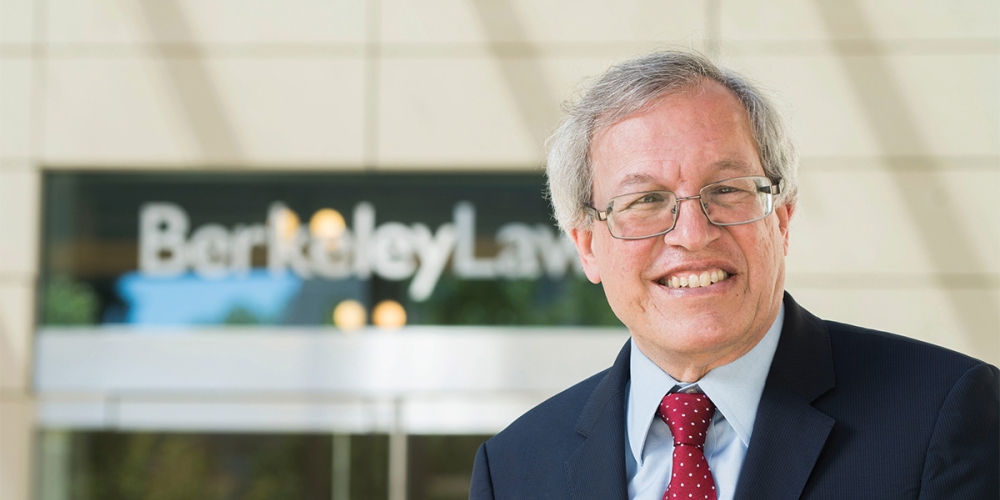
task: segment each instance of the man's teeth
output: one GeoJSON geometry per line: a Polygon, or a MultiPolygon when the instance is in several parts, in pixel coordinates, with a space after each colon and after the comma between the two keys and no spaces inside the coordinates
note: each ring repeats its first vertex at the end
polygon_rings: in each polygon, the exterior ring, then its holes
{"type": "Polygon", "coordinates": [[[719,269],[708,271],[704,271],[699,274],[693,273],[686,275],[674,276],[668,279],[664,279],[664,284],[670,288],[692,288],[705,287],[723,280],[728,277],[726,271],[719,269]]]}

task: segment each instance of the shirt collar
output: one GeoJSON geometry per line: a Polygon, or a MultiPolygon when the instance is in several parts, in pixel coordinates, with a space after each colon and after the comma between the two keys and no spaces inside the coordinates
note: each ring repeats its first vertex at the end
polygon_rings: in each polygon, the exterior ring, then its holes
{"type": "Polygon", "coordinates": [[[663,396],[676,387],[687,389],[696,386],[710,398],[717,408],[717,415],[727,420],[745,446],[749,444],[758,405],[777,345],[783,323],[785,309],[783,303],[774,322],[761,340],[747,353],[733,362],[713,369],[694,384],[684,384],[675,380],[656,365],[638,349],[633,338],[631,341],[629,397],[627,416],[627,428],[629,443],[636,462],[642,464],[643,449],[649,429],[663,396]]]}

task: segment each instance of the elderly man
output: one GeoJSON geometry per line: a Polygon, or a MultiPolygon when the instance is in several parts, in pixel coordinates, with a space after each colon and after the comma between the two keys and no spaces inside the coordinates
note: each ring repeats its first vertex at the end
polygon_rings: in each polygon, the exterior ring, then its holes
{"type": "Polygon", "coordinates": [[[1000,378],[997,368],[960,354],[894,335],[817,319],[784,292],[785,258],[796,197],[796,155],[775,109],[749,82],[697,55],[666,51],[625,62],[606,73],[572,109],[551,140],[548,167],[549,186],[558,222],[574,240],[588,279],[603,286],[611,307],[632,334],[613,366],[537,406],[478,449],[471,491],[472,499],[854,499],[859,498],[998,499],[1000,378]]]}

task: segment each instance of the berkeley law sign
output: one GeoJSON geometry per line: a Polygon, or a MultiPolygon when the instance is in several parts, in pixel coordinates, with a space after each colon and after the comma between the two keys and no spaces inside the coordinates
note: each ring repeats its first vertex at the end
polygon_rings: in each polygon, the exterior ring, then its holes
{"type": "Polygon", "coordinates": [[[455,204],[451,221],[433,229],[422,223],[376,222],[376,208],[371,202],[360,202],[353,207],[352,223],[349,229],[340,213],[330,209],[319,210],[308,225],[299,224],[298,216],[282,203],[272,203],[264,224],[237,225],[230,228],[214,223],[205,224],[191,231],[188,213],[179,205],[165,202],[147,203],[140,208],[139,237],[139,272],[145,276],[164,278],[182,275],[190,271],[208,280],[243,275],[250,271],[252,252],[259,247],[265,248],[268,270],[276,276],[290,271],[302,279],[369,279],[373,274],[383,279],[398,281],[412,278],[408,290],[411,299],[418,302],[428,299],[449,263],[453,274],[460,279],[536,279],[545,275],[554,279],[563,278],[569,270],[581,272],[576,250],[571,241],[546,224],[507,223],[498,228],[494,236],[498,252],[492,257],[476,256],[476,213],[473,203],[463,201],[455,204]]]}

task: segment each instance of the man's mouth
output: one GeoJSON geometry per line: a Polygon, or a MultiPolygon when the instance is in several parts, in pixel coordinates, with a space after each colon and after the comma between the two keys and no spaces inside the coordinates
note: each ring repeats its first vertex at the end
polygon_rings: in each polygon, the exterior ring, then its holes
{"type": "Polygon", "coordinates": [[[718,282],[727,279],[730,275],[725,271],[718,268],[689,273],[684,272],[661,278],[658,283],[669,288],[693,288],[706,287],[718,282]]]}

